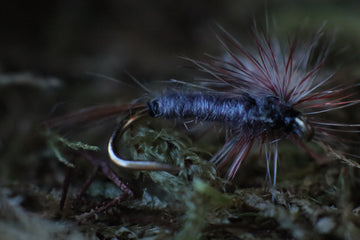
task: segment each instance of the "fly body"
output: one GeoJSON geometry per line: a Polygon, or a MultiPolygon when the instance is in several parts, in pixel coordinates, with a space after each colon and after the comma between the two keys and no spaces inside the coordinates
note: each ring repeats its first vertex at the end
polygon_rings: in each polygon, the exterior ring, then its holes
{"type": "Polygon", "coordinates": [[[215,93],[217,92],[207,93],[191,93],[175,92],[162,95],[148,102],[148,111],[151,116],[169,119],[179,119],[183,120],[190,119],[194,119],[197,121],[211,121],[225,124],[230,128],[237,129],[238,134],[255,136],[268,135],[284,135],[295,134],[299,137],[308,141],[311,140],[312,131],[305,117],[298,111],[287,104],[272,96],[255,98],[245,93],[238,96],[229,97],[215,93]]]}

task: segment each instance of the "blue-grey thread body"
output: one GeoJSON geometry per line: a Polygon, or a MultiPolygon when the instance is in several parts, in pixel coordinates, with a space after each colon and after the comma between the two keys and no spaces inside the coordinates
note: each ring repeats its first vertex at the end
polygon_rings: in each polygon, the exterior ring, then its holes
{"type": "Polygon", "coordinates": [[[275,97],[271,96],[267,96],[255,98],[247,94],[244,94],[232,97],[203,93],[192,93],[173,92],[163,94],[148,102],[148,110],[151,116],[172,119],[194,119],[202,121],[211,121],[224,123],[232,128],[240,130],[249,135],[258,135],[267,131],[279,131],[287,134],[292,133],[297,133],[298,130],[296,125],[295,120],[301,113],[281,101],[275,97]]]}

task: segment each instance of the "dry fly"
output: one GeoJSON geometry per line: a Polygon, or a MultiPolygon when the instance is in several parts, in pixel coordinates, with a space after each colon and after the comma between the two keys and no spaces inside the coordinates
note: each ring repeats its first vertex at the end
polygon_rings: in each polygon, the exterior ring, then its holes
{"type": "Polygon", "coordinates": [[[360,101],[352,91],[353,87],[339,86],[332,87],[331,75],[324,74],[321,70],[327,58],[328,47],[321,48],[320,43],[322,32],[320,31],[309,41],[292,40],[284,44],[276,38],[263,32],[257,31],[252,35],[253,46],[246,48],[227,32],[221,28],[221,34],[217,37],[225,54],[220,57],[207,56],[202,60],[187,59],[203,72],[206,76],[194,84],[186,84],[190,90],[167,90],[157,95],[153,93],[146,101],[120,106],[111,106],[93,109],[76,114],[66,116],[58,121],[76,118],[81,120],[119,114],[126,115],[126,120],[113,133],[108,143],[108,153],[112,161],[121,167],[142,170],[159,170],[172,171],[178,168],[166,164],[152,161],[139,161],[122,159],[116,147],[118,140],[129,125],[134,121],[145,116],[184,121],[190,120],[211,122],[219,124],[229,129],[229,133],[223,146],[210,160],[220,169],[227,165],[226,179],[233,179],[252,147],[256,146],[265,152],[268,169],[267,175],[274,186],[276,181],[277,164],[279,159],[278,146],[280,140],[289,140],[296,144],[316,158],[318,156],[306,147],[306,143],[311,141],[322,146],[326,146],[330,149],[335,149],[339,156],[346,156],[339,147],[342,143],[346,143],[346,139],[339,137],[337,133],[353,133],[358,131],[359,124],[345,124],[328,121],[324,113],[352,106],[360,101]]]}

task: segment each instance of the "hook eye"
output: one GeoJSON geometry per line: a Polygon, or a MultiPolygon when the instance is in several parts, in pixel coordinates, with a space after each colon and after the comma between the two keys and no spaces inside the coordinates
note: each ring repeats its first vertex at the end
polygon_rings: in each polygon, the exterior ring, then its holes
{"type": "Polygon", "coordinates": [[[314,130],[311,124],[310,124],[305,116],[299,116],[295,118],[295,121],[299,129],[295,130],[299,137],[300,137],[306,141],[311,141],[314,136],[314,130]]]}

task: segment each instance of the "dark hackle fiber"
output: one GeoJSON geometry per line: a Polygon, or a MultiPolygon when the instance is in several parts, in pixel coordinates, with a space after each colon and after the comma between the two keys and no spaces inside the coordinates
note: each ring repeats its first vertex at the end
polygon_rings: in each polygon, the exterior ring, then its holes
{"type": "Polygon", "coordinates": [[[257,135],[267,131],[281,130],[287,133],[295,132],[294,125],[295,118],[301,114],[287,104],[283,103],[274,97],[264,97],[254,98],[247,94],[243,94],[235,97],[229,97],[222,95],[214,95],[203,93],[186,93],[177,92],[173,93],[166,93],[148,102],[148,110],[151,116],[172,119],[193,119],[203,121],[209,121],[225,123],[232,128],[244,131],[244,134],[257,135]]]}

